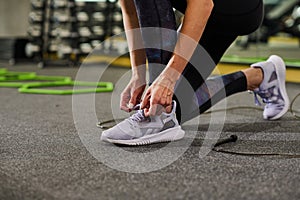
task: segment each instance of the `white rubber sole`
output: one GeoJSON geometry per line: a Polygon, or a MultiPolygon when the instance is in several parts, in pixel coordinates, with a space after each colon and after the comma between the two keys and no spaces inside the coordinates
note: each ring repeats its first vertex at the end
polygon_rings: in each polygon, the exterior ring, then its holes
{"type": "Polygon", "coordinates": [[[279,83],[279,89],[281,94],[283,98],[285,103],[284,107],[280,113],[271,118],[266,117],[268,116],[264,116],[263,115],[264,119],[271,120],[276,120],[280,118],[288,111],[290,103],[286,90],[286,84],[285,86],[286,78],[286,67],[284,62],[279,56],[273,55],[267,60],[271,62],[275,65],[275,71],[276,69],[277,76],[279,83]]]}
{"type": "Polygon", "coordinates": [[[185,131],[181,129],[181,126],[176,126],[178,127],[171,128],[155,134],[147,135],[143,137],[131,140],[115,140],[107,138],[106,137],[105,141],[116,144],[130,145],[135,146],[142,145],[146,145],[155,143],[168,142],[175,141],[179,140],[183,138],[185,134],[185,131]]]}

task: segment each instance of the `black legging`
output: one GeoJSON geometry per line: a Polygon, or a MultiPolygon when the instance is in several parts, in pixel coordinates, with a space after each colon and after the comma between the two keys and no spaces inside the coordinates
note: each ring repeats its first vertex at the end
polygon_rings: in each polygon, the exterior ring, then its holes
{"type": "MultiPolygon", "coordinates": [[[[239,35],[246,35],[251,33],[257,29],[260,25],[262,21],[263,17],[263,4],[262,0],[213,0],[214,4],[214,7],[203,34],[199,43],[209,54],[216,64],[218,63],[226,50],[239,35]]],[[[186,0],[171,0],[172,6],[176,9],[185,14],[186,7],[187,5],[186,0]]]]}
{"type": "MultiPolygon", "coordinates": [[[[207,110],[214,104],[223,98],[232,94],[247,90],[247,85],[246,78],[242,72],[238,72],[228,75],[217,77],[208,80],[209,84],[214,89],[208,89],[204,83],[228,48],[239,35],[249,34],[254,31],[260,26],[263,16],[263,4],[262,0],[214,0],[214,7],[199,43],[200,47],[196,49],[190,61],[197,65],[188,64],[185,68],[182,74],[184,78],[181,78],[177,83],[174,94],[174,98],[178,103],[178,107],[176,113],[179,120],[184,122],[207,110]],[[209,93],[199,100],[199,93],[209,93]],[[225,91],[221,94],[223,88],[225,91]],[[198,98],[197,102],[194,98],[198,98]],[[212,103],[210,99],[214,99],[212,103]],[[223,82],[221,85],[220,80],[223,82]]],[[[141,27],[161,27],[175,30],[175,19],[172,7],[184,13],[186,9],[187,4],[186,0],[166,0],[162,1],[156,0],[134,0],[137,11],[139,22],[141,27]]],[[[163,51],[164,40],[159,34],[155,37],[160,38],[160,42],[162,46],[161,49],[146,49],[146,52],[149,65],[149,70],[153,77],[149,77],[151,83],[162,70],[151,73],[152,68],[151,63],[160,63],[166,65],[172,54],[172,52],[163,51]],[[157,55],[160,55],[160,59],[157,59],[157,55]]],[[[170,41],[175,47],[176,38],[170,37],[170,41]]],[[[142,32],[144,42],[147,43],[147,39],[142,32]]]]}

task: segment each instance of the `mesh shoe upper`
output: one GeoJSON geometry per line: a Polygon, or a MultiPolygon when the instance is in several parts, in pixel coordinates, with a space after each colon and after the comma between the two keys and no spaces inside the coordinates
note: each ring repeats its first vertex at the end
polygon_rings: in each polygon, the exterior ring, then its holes
{"type": "Polygon", "coordinates": [[[134,114],[130,117],[126,119],[109,130],[103,131],[102,136],[102,140],[108,139],[119,140],[130,140],[142,137],[148,135],[158,133],[167,129],[172,128],[179,125],[175,115],[176,105],[175,100],[173,103],[173,109],[171,113],[164,113],[164,112],[160,115],[148,117],[145,117],[143,110],[139,110],[134,114]]]}
{"type": "Polygon", "coordinates": [[[264,74],[264,78],[258,89],[254,90],[255,98],[255,102],[257,105],[261,105],[260,101],[258,100],[257,96],[260,96],[262,100],[265,104],[263,115],[265,119],[271,119],[274,117],[278,117],[277,115],[281,113],[288,105],[288,101],[287,96],[285,91],[285,67],[283,61],[278,63],[278,59],[280,61],[282,60],[277,56],[271,56],[266,62],[262,62],[258,63],[252,65],[252,67],[258,67],[262,68],[264,74]],[[284,81],[280,81],[279,78],[280,74],[284,80],[284,81]]]}

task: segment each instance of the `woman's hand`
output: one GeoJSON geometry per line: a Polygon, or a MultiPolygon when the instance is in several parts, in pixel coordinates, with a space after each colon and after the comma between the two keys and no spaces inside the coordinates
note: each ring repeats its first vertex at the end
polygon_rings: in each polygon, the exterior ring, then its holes
{"type": "Polygon", "coordinates": [[[170,78],[161,74],[153,83],[147,90],[141,104],[141,109],[144,109],[144,112],[145,116],[151,116],[159,114],[163,111],[166,111],[166,109],[171,108],[173,93],[174,93],[174,89],[176,82],[173,78],[170,78]]]}
{"type": "Polygon", "coordinates": [[[121,95],[120,106],[121,110],[123,110],[127,112],[131,112],[133,108],[136,104],[140,103],[142,96],[146,86],[146,80],[143,78],[137,78],[133,76],[126,88],[123,91],[121,95]]]}

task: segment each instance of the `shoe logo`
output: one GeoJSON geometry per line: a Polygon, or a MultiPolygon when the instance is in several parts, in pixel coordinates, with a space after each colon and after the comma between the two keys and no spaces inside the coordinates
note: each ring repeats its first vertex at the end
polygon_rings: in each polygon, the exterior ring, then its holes
{"type": "Polygon", "coordinates": [[[151,119],[151,121],[147,121],[141,122],[138,123],[138,127],[141,129],[156,128],[161,127],[162,125],[162,123],[161,122],[154,119],[151,119]]]}
{"type": "Polygon", "coordinates": [[[166,118],[162,120],[163,124],[167,123],[170,119],[171,117],[172,116],[167,116],[166,118]]]}
{"type": "Polygon", "coordinates": [[[272,72],[274,73],[272,73],[268,82],[269,83],[275,80],[277,80],[277,75],[275,71],[272,72]]]}
{"type": "Polygon", "coordinates": [[[163,128],[160,130],[163,131],[167,129],[172,128],[176,125],[174,121],[172,120],[168,121],[168,122],[164,124],[163,128]]]}

